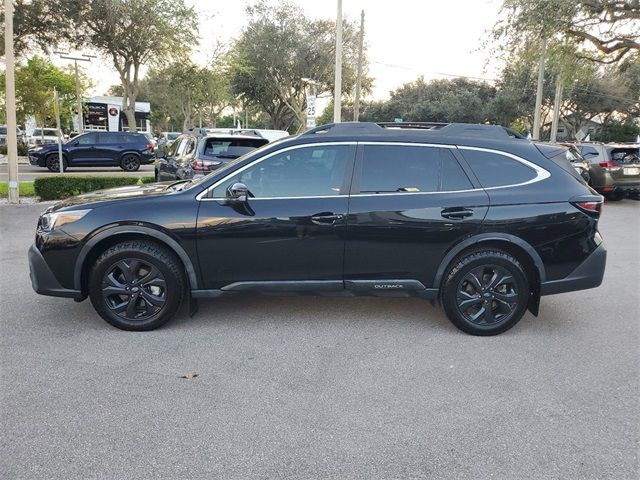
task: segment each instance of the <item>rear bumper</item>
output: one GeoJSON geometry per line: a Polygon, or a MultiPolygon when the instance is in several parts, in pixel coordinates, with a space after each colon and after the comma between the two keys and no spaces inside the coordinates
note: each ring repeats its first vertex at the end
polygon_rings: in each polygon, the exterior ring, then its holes
{"type": "Polygon", "coordinates": [[[565,278],[553,281],[543,282],[541,286],[541,295],[548,295],[587,289],[598,287],[602,282],[605,269],[607,252],[603,242],[600,245],[578,267],[565,278]]]}
{"type": "Polygon", "coordinates": [[[80,291],[69,289],[62,287],[49,267],[40,252],[34,244],[28,249],[28,257],[32,287],[36,293],[44,295],[70,298],[81,299],[82,295],[80,291]]]}

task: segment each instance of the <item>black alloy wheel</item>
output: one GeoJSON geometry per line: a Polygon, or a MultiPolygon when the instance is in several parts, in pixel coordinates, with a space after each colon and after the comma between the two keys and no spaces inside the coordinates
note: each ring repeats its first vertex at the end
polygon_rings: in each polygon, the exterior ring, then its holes
{"type": "Polygon", "coordinates": [[[464,253],[453,262],[445,275],[441,288],[441,302],[447,316],[456,327],[465,332],[475,335],[495,335],[503,332],[514,326],[522,317],[526,311],[530,295],[530,289],[526,274],[519,261],[511,255],[503,251],[492,249],[479,249],[464,253]]]}
{"type": "Polygon", "coordinates": [[[131,172],[136,171],[140,168],[140,160],[136,155],[132,154],[126,154],[122,159],[121,164],[121,168],[125,171],[131,172]]]}
{"type": "Polygon", "coordinates": [[[457,294],[457,307],[460,314],[469,322],[479,325],[489,325],[506,321],[515,313],[518,303],[518,289],[513,276],[503,267],[496,265],[487,265],[477,267],[467,272],[459,282],[457,294]]]}
{"type": "MultiPolygon", "coordinates": [[[[46,161],[45,162],[47,167],[49,171],[58,173],[60,171],[59,156],[58,154],[53,154],[46,157],[46,161]]],[[[63,155],[63,171],[67,171],[67,162],[63,155]]]]}
{"type": "Polygon", "coordinates": [[[130,240],[111,246],[96,259],[88,276],[88,289],[91,303],[102,318],[112,325],[123,330],[143,331],[152,330],[165,324],[176,314],[182,302],[186,289],[186,280],[183,266],[175,254],[165,247],[148,240],[130,240]]]}
{"type": "Polygon", "coordinates": [[[167,293],[166,280],[160,270],[151,264],[142,260],[134,258],[126,258],[118,261],[104,272],[102,284],[102,295],[107,306],[112,312],[128,321],[146,320],[160,313],[165,306],[167,299],[167,293]]]}

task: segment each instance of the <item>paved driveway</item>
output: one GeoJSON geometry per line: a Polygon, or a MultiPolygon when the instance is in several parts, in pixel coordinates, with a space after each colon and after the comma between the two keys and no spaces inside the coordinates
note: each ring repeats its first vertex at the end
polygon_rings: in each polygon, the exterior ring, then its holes
{"type": "Polygon", "coordinates": [[[162,330],[145,333],[120,332],[99,319],[89,304],[35,295],[28,280],[26,253],[41,206],[0,206],[0,293],[1,416],[0,477],[6,479],[187,479],[410,479],[415,478],[578,479],[637,479],[639,438],[640,202],[625,201],[605,205],[601,228],[610,252],[604,284],[598,289],[544,298],[538,319],[528,313],[516,327],[499,337],[481,338],[464,335],[451,326],[439,309],[420,299],[235,297],[201,302],[200,312],[191,320],[185,313],[162,330]],[[179,378],[188,371],[200,374],[193,380],[179,378]]]}

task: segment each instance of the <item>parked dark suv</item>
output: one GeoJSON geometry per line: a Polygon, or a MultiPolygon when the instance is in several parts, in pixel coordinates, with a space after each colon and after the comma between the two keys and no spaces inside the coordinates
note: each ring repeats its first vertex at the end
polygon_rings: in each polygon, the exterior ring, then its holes
{"type": "Polygon", "coordinates": [[[156,181],[184,180],[201,177],[219,168],[225,164],[257,148],[266,145],[270,141],[252,130],[224,133],[216,133],[210,134],[203,130],[194,132],[184,133],[173,142],[166,155],[162,152],[158,152],[154,170],[156,181]]]}
{"type": "Polygon", "coordinates": [[[440,301],[452,323],[465,332],[480,335],[499,334],[516,324],[528,309],[537,316],[540,296],[596,287],[602,282],[607,253],[597,227],[603,201],[553,148],[548,159],[544,147],[516,137],[500,126],[456,124],[443,125],[345,123],[324,126],[251,152],[199,180],[121,188],[82,195],[51,206],[38,220],[35,244],[29,250],[32,284],[38,293],[84,300],[88,296],[98,313],[110,324],[126,330],[151,330],[170,320],[186,297],[195,311],[195,299],[220,297],[241,292],[314,293],[336,295],[415,296],[440,301]]]}
{"type": "MultiPolygon", "coordinates": [[[[143,134],[132,132],[90,132],[76,136],[62,146],[64,162],[63,166],[65,170],[69,167],[117,166],[126,171],[137,171],[141,165],[151,163],[155,156],[153,146],[143,134]]],[[[48,168],[52,172],[59,172],[58,144],[49,144],[29,151],[29,158],[30,164],[48,168]]]]}

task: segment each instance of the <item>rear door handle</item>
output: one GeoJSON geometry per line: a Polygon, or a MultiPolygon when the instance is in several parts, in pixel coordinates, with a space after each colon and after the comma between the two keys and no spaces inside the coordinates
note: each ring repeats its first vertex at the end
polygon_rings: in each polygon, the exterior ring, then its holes
{"type": "Polygon", "coordinates": [[[335,214],[331,212],[322,212],[311,216],[312,223],[320,225],[330,225],[335,224],[335,222],[343,219],[345,217],[341,214],[335,214]]]}
{"type": "Polygon", "coordinates": [[[453,207],[451,208],[446,208],[441,211],[441,217],[449,219],[462,219],[473,216],[474,213],[472,209],[465,208],[459,207],[453,207]]]}

